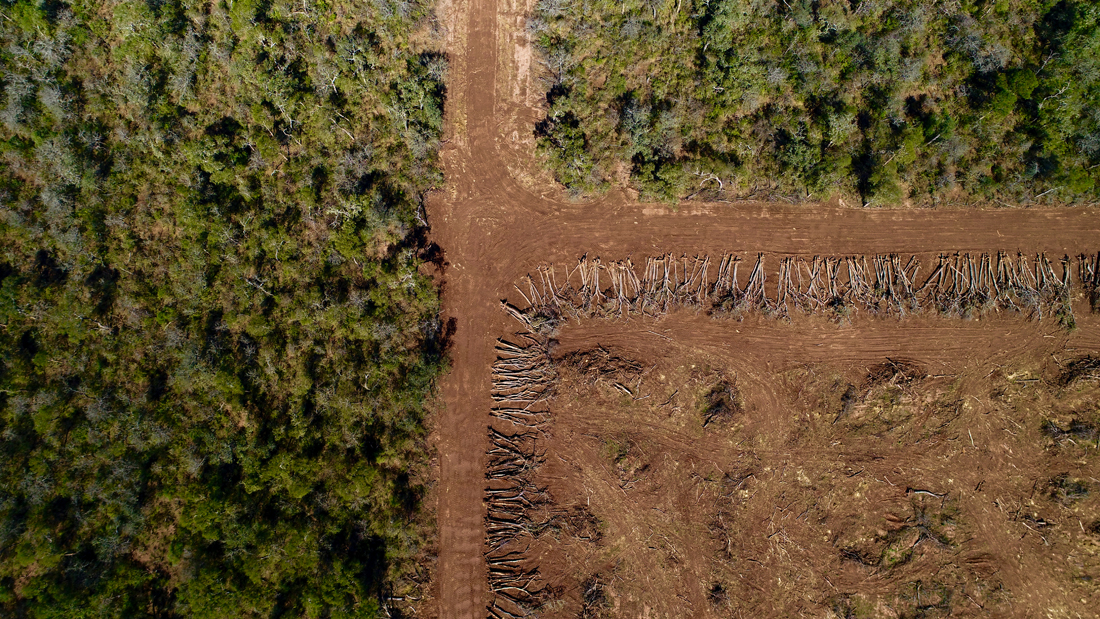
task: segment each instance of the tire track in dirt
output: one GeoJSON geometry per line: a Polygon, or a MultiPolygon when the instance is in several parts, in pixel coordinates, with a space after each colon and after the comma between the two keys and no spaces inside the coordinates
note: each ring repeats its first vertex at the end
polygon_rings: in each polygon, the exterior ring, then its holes
{"type": "MultiPolygon", "coordinates": [[[[442,153],[448,185],[427,201],[432,240],[445,250],[443,318],[456,320],[450,351],[453,370],[440,382],[446,408],[437,421],[440,463],[438,501],[440,551],[437,584],[441,618],[483,617],[488,593],[482,550],[484,538],[482,492],[494,338],[516,330],[518,326],[498,310],[498,300],[514,296],[512,284],[543,262],[570,264],[586,253],[611,259],[666,253],[769,252],[794,255],[1019,251],[1056,256],[1096,251],[1100,232],[1100,210],[1080,208],[997,210],[960,209],[858,210],[830,206],[763,203],[685,204],[675,211],[663,205],[634,204],[618,191],[583,205],[535,196],[509,175],[498,148],[502,124],[497,112],[498,9],[496,0],[457,0],[445,17],[452,28],[465,30],[447,37],[452,64],[448,87],[447,142],[442,153]]],[[[902,325],[892,320],[865,320],[843,329],[821,320],[788,324],[766,321],[737,323],[676,315],[659,324],[662,334],[684,346],[778,364],[820,359],[859,362],[899,354],[937,363],[990,355],[1011,356],[1031,349],[1049,351],[1061,346],[1100,350],[1100,323],[1079,313],[1079,329],[1069,337],[1052,332],[1052,325],[994,318],[977,322],[929,318],[914,319],[902,325]]],[[[562,345],[663,343],[650,320],[627,323],[596,321],[562,330],[562,345]]]]}
{"type": "Polygon", "coordinates": [[[739,360],[734,365],[770,364],[778,369],[811,363],[860,363],[889,356],[916,359],[928,364],[955,365],[961,360],[986,362],[992,358],[1015,357],[1028,350],[1057,350],[1068,346],[1087,349],[1096,347],[1100,321],[1090,314],[1079,317],[1080,328],[1068,335],[1053,323],[1029,322],[1017,317],[991,317],[978,321],[966,321],[954,318],[928,317],[909,318],[904,322],[893,319],[859,319],[853,325],[837,325],[823,319],[798,317],[790,323],[756,317],[740,322],[729,319],[715,319],[685,311],[659,320],[645,319],[629,321],[596,319],[563,328],[558,340],[560,351],[584,350],[602,345],[625,351],[650,350],[664,346],[695,349],[723,357],[736,350],[739,360]]]}

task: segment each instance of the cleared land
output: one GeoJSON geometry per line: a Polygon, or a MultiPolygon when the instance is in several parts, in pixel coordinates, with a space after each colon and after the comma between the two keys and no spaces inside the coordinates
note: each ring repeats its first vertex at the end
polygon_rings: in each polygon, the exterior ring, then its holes
{"type": "MultiPolygon", "coordinates": [[[[871,320],[843,328],[815,318],[796,318],[790,325],[759,318],[734,323],[681,312],[649,324],[595,321],[563,331],[550,347],[555,377],[547,420],[536,430],[495,420],[494,425],[530,453],[525,532],[490,558],[526,548],[515,567],[533,575],[526,598],[499,586],[504,580],[490,572],[503,609],[537,611],[540,616],[797,616],[933,616],[985,614],[1020,616],[1047,611],[1085,616],[1099,594],[1091,578],[1099,566],[1100,512],[1096,458],[1100,361],[1079,351],[1096,349],[1096,340],[1017,320],[988,319],[982,328],[939,320],[902,326],[871,320]]],[[[505,513],[490,492],[489,535],[505,513]]],[[[493,455],[489,475],[503,469],[493,455]]]]}
{"type": "MultiPolygon", "coordinates": [[[[1071,422],[1051,400],[1060,388],[1051,382],[1065,362],[1100,349],[1100,321],[1078,308],[1078,330],[1068,335],[1053,324],[995,317],[979,321],[935,318],[859,320],[839,326],[821,317],[784,323],[754,318],[738,323],[685,314],[654,321],[587,322],[562,328],[555,357],[601,346],[650,370],[638,387],[653,396],[639,402],[578,377],[562,386],[553,441],[545,446],[556,506],[587,505],[585,486],[594,487],[592,514],[605,523],[600,543],[566,537],[547,544],[541,572],[562,589],[560,613],[576,613],[593,576],[621,616],[631,616],[644,605],[644,573],[663,580],[648,591],[662,600],[653,615],[771,612],[778,615],[818,606],[859,608],[871,594],[890,600],[917,599],[903,587],[940,566],[954,565],[938,582],[952,590],[952,604],[976,602],[1015,617],[1046,609],[1087,610],[1069,563],[1057,564],[1058,549],[1073,547],[1080,562],[1090,552],[1086,535],[1065,510],[1092,510],[1091,497],[1064,506],[1037,489],[1038,516],[1058,527],[1041,527],[1000,513],[1021,508],[1025,485],[1062,474],[1081,479],[1093,464],[1040,431],[1044,411],[1057,425],[1071,422]],[[904,536],[928,495],[905,493],[906,486],[950,496],[965,517],[946,548],[922,541],[891,575],[838,554],[848,548],[868,562],[904,536]],[[864,388],[872,369],[897,358],[934,377],[903,385],[895,406],[902,418],[893,429],[860,428],[890,385],[864,388]],[[737,421],[700,428],[698,398],[718,375],[734,377],[743,405],[737,421]],[[727,472],[737,479],[745,470],[755,475],[734,491],[725,528],[738,561],[721,564],[709,529],[727,472]],[[982,582],[1003,584],[1015,596],[1008,602],[972,588],[972,575],[997,572],[982,582]],[[658,510],[688,510],[689,497],[699,507],[676,534],[658,510]],[[835,404],[851,383],[857,391],[847,417],[835,422],[835,404]],[[675,416],[657,406],[675,389],[689,383],[675,416]],[[960,415],[933,422],[930,409],[962,400],[960,415]],[[670,542],[641,544],[633,526],[662,532],[670,542]],[[630,574],[613,570],[619,537],[629,557],[630,574]],[[780,605],[778,578],[801,593],[780,605]],[[871,500],[877,509],[856,518],[855,500],[871,500]],[[1039,381],[1016,384],[1010,375],[1030,371],[1039,381]],[[708,598],[716,582],[728,596],[714,605],[708,598]],[[628,447],[617,463],[613,457],[610,442],[628,447]],[[650,476],[623,488],[645,464],[650,476]],[[990,552],[989,567],[965,562],[990,552]],[[848,536],[818,540],[819,528],[848,536]],[[689,564],[675,568],[664,565],[673,554],[689,564]],[[760,491],[751,501],[739,494],[748,485],[760,491]],[[797,520],[812,498],[822,506],[797,520]],[[683,468],[693,462],[703,471],[695,479],[683,468]],[[877,454],[882,460],[857,461],[859,454],[877,454]],[[723,449],[751,435],[752,444],[723,449]],[[581,389],[585,397],[572,400],[568,389],[581,389]],[[801,382],[808,388],[799,396],[791,391],[801,382]]],[[[441,384],[447,406],[438,426],[440,557],[437,586],[442,617],[484,617],[489,600],[484,498],[495,340],[517,331],[517,323],[499,310],[500,299],[522,302],[512,285],[543,262],[574,263],[584,253],[617,259],[667,253],[773,252],[788,255],[1021,251],[1061,256],[1093,252],[1100,233],[1100,213],[1093,209],[963,210],[851,210],[832,205],[741,204],[685,205],[679,210],[633,204],[615,193],[594,204],[576,205],[554,199],[531,164],[521,129],[531,117],[516,19],[499,20],[493,0],[475,0],[450,6],[449,142],[444,154],[449,185],[428,207],[433,240],[443,248],[444,305],[454,327],[451,372],[441,384]]]]}

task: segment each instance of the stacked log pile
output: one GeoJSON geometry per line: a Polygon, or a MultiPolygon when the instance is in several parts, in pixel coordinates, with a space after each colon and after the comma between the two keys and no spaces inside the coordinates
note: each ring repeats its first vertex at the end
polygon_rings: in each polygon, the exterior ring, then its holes
{"type": "MultiPolygon", "coordinates": [[[[545,265],[515,287],[526,302],[526,309],[502,301],[503,307],[532,332],[545,333],[563,319],[638,315],[659,316],[677,308],[692,308],[716,315],[741,316],[754,311],[786,318],[793,311],[848,316],[854,311],[902,317],[927,312],[959,317],[974,317],[997,311],[1016,311],[1038,320],[1052,315],[1065,324],[1071,324],[1072,260],[1067,256],[1053,263],[1044,253],[1031,256],[996,253],[940,255],[928,275],[922,276],[919,258],[901,255],[782,257],[774,283],[770,281],[764,253],[757,254],[751,268],[741,268],[742,257],[725,253],[713,268],[710,256],[674,256],[670,254],[647,258],[643,266],[630,260],[606,262],[584,256],[571,269],[545,265]]],[[[1100,254],[1095,258],[1078,256],[1080,280],[1095,312],[1100,310],[1100,254]]]]}
{"type": "Polygon", "coordinates": [[[535,476],[545,457],[537,448],[541,429],[549,421],[549,412],[545,407],[554,383],[554,370],[545,344],[529,334],[523,334],[519,343],[497,340],[497,359],[492,366],[492,424],[489,428],[490,447],[487,453],[486,484],[485,494],[487,509],[485,520],[487,542],[485,551],[492,601],[487,609],[489,617],[496,619],[515,619],[526,616],[543,602],[549,591],[539,582],[538,568],[530,564],[527,552],[543,524],[538,516],[551,501],[547,490],[536,483],[535,476]]]}

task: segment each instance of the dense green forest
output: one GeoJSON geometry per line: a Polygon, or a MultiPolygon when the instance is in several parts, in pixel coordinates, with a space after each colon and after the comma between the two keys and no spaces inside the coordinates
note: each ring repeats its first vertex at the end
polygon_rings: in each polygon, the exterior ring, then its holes
{"type": "Polygon", "coordinates": [[[424,410],[444,356],[436,290],[419,269],[425,254],[418,210],[425,192],[441,179],[437,164],[446,64],[431,43],[434,20],[428,0],[142,0],[0,0],[0,528],[0,617],[382,617],[391,598],[414,595],[425,574],[416,559],[432,535],[420,502],[428,487],[424,410]]]}
{"type": "Polygon", "coordinates": [[[575,196],[597,192],[626,179],[646,198],[673,201],[687,197],[783,196],[796,199],[837,197],[878,205],[974,200],[1005,203],[1095,201],[1100,192],[1100,5],[1094,0],[576,0],[539,0],[528,28],[542,55],[549,112],[536,129],[540,150],[557,177],[575,196]]]}

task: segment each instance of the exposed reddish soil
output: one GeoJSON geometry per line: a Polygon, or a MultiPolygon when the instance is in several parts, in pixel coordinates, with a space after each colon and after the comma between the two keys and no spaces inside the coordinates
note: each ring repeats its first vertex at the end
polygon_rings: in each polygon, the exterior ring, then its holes
{"type": "Polygon", "coordinates": [[[812,319],[733,322],[680,313],[649,325],[594,320],[563,330],[553,348],[561,381],[551,404],[553,421],[540,437],[545,463],[536,478],[553,500],[545,513],[558,515],[528,551],[548,590],[538,614],[545,617],[653,616],[744,617],[837,616],[1088,616],[1100,597],[1092,579],[1100,568],[1100,461],[1096,459],[1100,393],[1100,368],[1073,378],[1073,363],[1085,348],[1096,351],[1097,323],[1072,335],[1015,319],[884,327],[880,319],[841,328],[812,319]],[[565,514],[584,514],[588,523],[581,528],[564,521],[565,514]],[[602,357],[617,363],[578,363],[576,359],[602,357]]]}
{"type": "MultiPolygon", "coordinates": [[[[483,489],[493,341],[516,327],[498,308],[499,299],[512,297],[512,283],[542,262],[570,263],[585,253],[614,259],[663,253],[773,252],[797,255],[861,253],[928,253],[944,251],[1046,251],[1052,256],[1096,251],[1100,232],[1100,210],[1079,208],[996,210],[853,210],[828,205],[744,204],[691,204],[674,211],[662,205],[633,204],[616,192],[594,203],[574,204],[538,195],[527,189],[538,175],[532,172],[520,183],[512,175],[535,167],[521,160],[523,148],[500,148],[522,123],[525,102],[509,101],[520,89],[498,87],[498,55],[518,58],[512,48],[521,22],[513,15],[499,27],[496,0],[453,0],[443,11],[451,60],[448,100],[448,142],[443,154],[448,185],[429,201],[428,215],[433,241],[445,250],[444,301],[446,317],[456,320],[451,352],[452,370],[441,383],[446,409],[438,416],[440,551],[436,593],[441,617],[484,617],[488,594],[484,560],[483,489]]],[[[771,418],[764,413],[782,409],[772,377],[791,372],[797,363],[830,364],[830,371],[853,375],[888,356],[913,359],[934,374],[954,373],[973,378],[997,358],[1014,363],[1021,359],[1100,350],[1100,323],[1078,311],[1079,330],[1070,336],[1019,319],[967,322],[928,318],[907,321],[869,320],[839,327],[824,320],[719,322],[687,315],[658,322],[592,323],[564,328],[560,339],[579,348],[597,343],[632,348],[647,362],[662,362],[664,348],[676,346],[724,361],[715,368],[758,367],[767,369],[738,385],[746,397],[773,401],[756,423],[774,425],[772,441],[789,445],[790,416],[771,418]]],[[[875,487],[874,501],[884,500],[904,518],[905,500],[894,495],[895,486],[875,487]]],[[[838,460],[813,463],[815,474],[835,476],[838,460]]],[[[982,436],[991,439],[1001,430],[991,426],[982,436]]],[[[1023,609],[1012,607],[1002,612],[1023,617],[1023,609]]],[[[985,542],[996,546],[1000,538],[990,535],[985,542]]],[[[795,455],[774,460],[777,468],[795,455]]],[[[795,612],[804,606],[775,606],[795,612]]],[[[817,579],[806,595],[821,588],[817,579]]],[[[996,535],[1018,534],[1014,527],[996,535]]]]}

